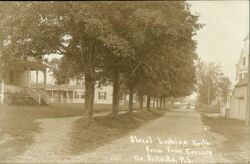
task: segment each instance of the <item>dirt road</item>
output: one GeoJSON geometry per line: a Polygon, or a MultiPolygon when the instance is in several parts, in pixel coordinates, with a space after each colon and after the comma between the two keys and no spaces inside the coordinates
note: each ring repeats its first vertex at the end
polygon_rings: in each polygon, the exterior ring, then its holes
{"type": "Polygon", "coordinates": [[[190,112],[180,112],[176,111],[167,113],[166,112],[165,116],[156,120],[152,121],[129,135],[97,149],[94,152],[73,157],[67,162],[75,162],[80,161],[85,162],[96,163],[169,163],[205,163],[228,162],[216,149],[226,139],[219,135],[211,132],[202,124],[199,113],[190,112]]]}
{"type": "Polygon", "coordinates": [[[43,129],[35,138],[35,143],[29,147],[28,147],[26,151],[12,162],[69,162],[73,163],[77,162],[86,163],[169,163],[201,163],[232,162],[223,158],[223,156],[217,149],[226,139],[218,134],[210,132],[208,128],[203,125],[201,121],[200,114],[190,111],[172,111],[166,113],[164,116],[158,119],[151,121],[128,135],[98,148],[93,152],[78,154],[80,155],[69,155],[67,151],[69,136],[72,124],[79,118],[75,117],[71,118],[47,119],[43,119],[37,120],[40,122],[43,129]]]}

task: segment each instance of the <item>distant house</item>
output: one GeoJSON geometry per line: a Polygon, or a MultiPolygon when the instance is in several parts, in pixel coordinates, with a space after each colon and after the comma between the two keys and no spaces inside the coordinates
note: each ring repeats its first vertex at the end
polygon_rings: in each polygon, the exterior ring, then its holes
{"type": "MultiPolygon", "coordinates": [[[[62,84],[60,85],[56,84],[56,81],[54,75],[53,77],[53,72],[50,72],[48,68],[47,71],[47,83],[45,89],[50,104],[51,103],[85,103],[85,80],[84,76],[80,78],[71,78],[67,84],[62,84]]],[[[113,87],[111,83],[110,83],[103,85],[99,86],[98,84],[95,85],[94,102],[96,104],[112,104],[113,94],[113,87]]],[[[120,99],[120,104],[124,104],[126,100],[124,95],[122,95],[120,99]]]]}
{"type": "Polygon", "coordinates": [[[26,59],[22,58],[9,60],[8,62],[2,63],[1,62],[0,83],[0,103],[3,104],[22,104],[34,102],[34,103],[43,104],[47,104],[46,97],[43,95],[45,94],[44,89],[46,85],[46,67],[48,67],[41,62],[40,63],[37,59],[30,57],[26,59]],[[43,86],[40,88],[38,88],[38,82],[39,78],[38,74],[40,73],[44,74],[43,75],[43,86]],[[32,74],[36,74],[36,85],[34,86],[31,85],[31,76],[32,74]]]}
{"type": "MultiPolygon", "coordinates": [[[[85,101],[85,94],[84,77],[80,79],[75,78],[71,79],[70,80],[68,84],[66,84],[58,85],[54,83],[53,79],[52,82],[47,84],[45,89],[50,100],[50,103],[84,103],[85,101]]],[[[95,90],[94,103],[97,104],[112,104],[112,97],[113,89],[112,85],[108,84],[110,85],[100,86],[96,85],[95,90]]]]}
{"type": "Polygon", "coordinates": [[[244,120],[246,119],[247,103],[247,84],[248,72],[248,68],[249,44],[249,34],[244,40],[244,46],[242,50],[240,58],[236,66],[236,84],[233,91],[231,98],[230,105],[230,110],[228,114],[228,117],[237,119],[244,120]]]}

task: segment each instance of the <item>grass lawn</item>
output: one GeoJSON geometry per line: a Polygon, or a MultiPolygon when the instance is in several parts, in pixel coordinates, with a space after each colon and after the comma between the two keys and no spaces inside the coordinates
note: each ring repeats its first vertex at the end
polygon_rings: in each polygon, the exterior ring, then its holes
{"type": "Polygon", "coordinates": [[[245,125],[244,121],[234,119],[220,118],[211,118],[204,116],[203,115],[202,119],[205,125],[209,127],[211,131],[219,134],[223,136],[227,139],[227,141],[223,143],[222,147],[220,149],[222,153],[223,153],[225,158],[233,160],[236,163],[246,163],[250,161],[250,127],[245,125]]]}
{"type": "MultiPolygon", "coordinates": [[[[36,121],[36,119],[49,118],[56,118],[76,116],[81,116],[84,111],[83,108],[83,104],[76,104],[72,105],[69,104],[65,105],[36,106],[0,106],[0,162],[11,158],[23,153],[27,147],[33,143],[35,134],[41,130],[39,125],[36,121]]],[[[92,149],[104,143],[123,135],[129,131],[137,127],[142,123],[137,119],[148,120],[156,117],[160,114],[149,114],[149,112],[145,112],[148,114],[136,114],[133,117],[129,115],[124,114],[120,115],[118,120],[112,120],[112,118],[107,116],[100,116],[95,118],[96,124],[87,129],[83,127],[84,124],[82,119],[80,119],[75,123],[71,137],[72,143],[72,153],[76,153],[81,151],[85,151],[88,149],[92,149]]],[[[95,113],[99,113],[104,112],[106,113],[111,112],[111,105],[95,105],[95,113]]],[[[126,107],[122,106],[121,109],[123,111],[127,109],[126,107]]]]}

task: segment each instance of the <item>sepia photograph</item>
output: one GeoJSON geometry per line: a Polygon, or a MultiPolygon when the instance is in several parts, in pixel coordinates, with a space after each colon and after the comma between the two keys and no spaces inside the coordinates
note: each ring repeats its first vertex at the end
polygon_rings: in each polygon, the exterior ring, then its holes
{"type": "Polygon", "coordinates": [[[0,163],[49,163],[124,164],[129,163],[156,164],[183,164],[187,163],[200,164],[228,163],[243,164],[250,164],[250,97],[249,10],[250,4],[248,0],[203,1],[175,0],[165,0],[161,1],[5,1],[0,1],[0,163]]]}

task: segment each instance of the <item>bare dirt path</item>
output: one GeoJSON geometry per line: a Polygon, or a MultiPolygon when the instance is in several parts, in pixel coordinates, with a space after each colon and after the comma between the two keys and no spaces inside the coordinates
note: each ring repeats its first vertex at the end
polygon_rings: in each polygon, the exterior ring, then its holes
{"type": "Polygon", "coordinates": [[[42,161],[48,162],[64,160],[66,158],[65,154],[67,153],[68,138],[69,139],[68,135],[70,132],[72,127],[72,123],[81,117],[67,117],[65,118],[59,118],[39,119],[35,121],[39,122],[41,128],[42,128],[41,132],[36,135],[35,138],[34,144],[28,147],[26,151],[15,159],[15,162],[19,162],[24,163],[29,162],[33,163],[34,162],[44,162],[42,161]]]}
{"type": "Polygon", "coordinates": [[[223,158],[222,154],[216,150],[225,139],[225,138],[215,133],[210,132],[201,122],[200,114],[194,112],[172,111],[173,112],[168,112],[162,117],[155,120],[151,121],[128,135],[98,148],[94,151],[77,155],[68,155],[67,151],[69,140],[69,136],[73,124],[79,117],[51,119],[44,119],[36,120],[40,122],[43,129],[35,138],[36,142],[32,145],[21,155],[13,162],[61,162],[74,163],[78,162],[85,163],[152,163],[165,163],[169,162],[184,163],[201,163],[232,162],[223,158]],[[164,144],[159,144],[164,142],[164,144]]]}

